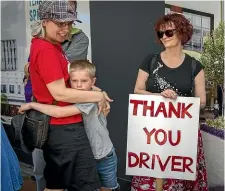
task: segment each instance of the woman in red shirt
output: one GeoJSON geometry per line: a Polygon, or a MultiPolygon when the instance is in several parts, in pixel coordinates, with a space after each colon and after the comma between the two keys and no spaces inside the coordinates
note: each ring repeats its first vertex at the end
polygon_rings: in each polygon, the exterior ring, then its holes
{"type": "MultiPolygon", "coordinates": [[[[38,12],[41,21],[32,26],[32,36],[36,36],[32,40],[30,52],[30,76],[32,84],[33,94],[39,103],[52,104],[56,100],[58,106],[66,106],[75,103],[98,102],[100,112],[106,104],[105,96],[102,92],[92,91],[82,91],[71,89],[67,82],[69,78],[68,69],[68,61],[64,53],[60,44],[67,39],[73,23],[76,19],[76,15],[72,7],[65,1],[52,1],[44,1],[39,5],[38,12]]],[[[75,116],[60,118],[51,118],[50,123],[49,137],[44,149],[44,158],[46,162],[46,166],[44,172],[44,176],[46,180],[46,189],[66,189],[70,191],[80,190],[85,191],[92,191],[100,188],[100,182],[98,178],[93,155],[91,150],[90,145],[83,127],[82,118],[80,114],[75,116]]]]}

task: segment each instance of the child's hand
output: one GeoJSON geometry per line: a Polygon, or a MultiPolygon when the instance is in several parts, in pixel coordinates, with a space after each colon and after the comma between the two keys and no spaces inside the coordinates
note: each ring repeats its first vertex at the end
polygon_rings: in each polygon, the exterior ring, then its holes
{"type": "Polygon", "coordinates": [[[22,114],[26,111],[30,109],[32,109],[31,104],[32,103],[25,103],[27,104],[22,104],[20,108],[19,109],[18,113],[21,114],[22,114]]]}

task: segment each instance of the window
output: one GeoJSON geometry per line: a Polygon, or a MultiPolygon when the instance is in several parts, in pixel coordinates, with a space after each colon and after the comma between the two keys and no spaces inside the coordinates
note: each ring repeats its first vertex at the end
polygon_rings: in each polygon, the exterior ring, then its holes
{"type": "Polygon", "coordinates": [[[1,87],[1,93],[7,93],[7,86],[2,84],[1,87]]]}
{"type": "Polygon", "coordinates": [[[14,94],[15,90],[14,92],[14,85],[9,85],[9,93],[14,94]]]}
{"type": "Polygon", "coordinates": [[[17,59],[16,44],[16,40],[1,40],[1,70],[4,71],[13,71],[17,69],[17,59]]]}
{"type": "MultiPolygon", "coordinates": [[[[203,50],[203,37],[207,35],[206,34],[210,33],[214,27],[214,15],[207,13],[202,12],[184,8],[182,8],[182,12],[184,16],[190,20],[193,26],[193,34],[192,38],[184,47],[184,49],[191,50],[199,52],[202,52],[203,50]]],[[[166,4],[165,13],[166,14],[170,13],[168,12],[173,12],[171,9],[172,5],[170,5],[166,4]]]]}
{"type": "Polygon", "coordinates": [[[21,86],[19,85],[17,85],[17,94],[21,94],[21,86]]]}

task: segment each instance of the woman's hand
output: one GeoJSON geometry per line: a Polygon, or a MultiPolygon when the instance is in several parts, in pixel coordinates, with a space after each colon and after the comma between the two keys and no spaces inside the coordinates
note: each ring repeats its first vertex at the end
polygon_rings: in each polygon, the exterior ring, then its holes
{"type": "Polygon", "coordinates": [[[173,90],[169,89],[167,89],[162,92],[161,93],[162,96],[166,98],[174,99],[174,101],[177,97],[177,93],[173,90]]]}
{"type": "Polygon", "coordinates": [[[104,108],[103,109],[103,113],[106,118],[109,113],[110,111],[111,106],[110,108],[110,104],[107,100],[106,103],[106,104],[104,108]]]}
{"type": "Polygon", "coordinates": [[[30,109],[32,109],[31,104],[32,103],[24,103],[26,104],[22,104],[19,108],[19,109],[18,113],[21,114],[22,114],[26,111],[30,109]]]}
{"type": "Polygon", "coordinates": [[[92,86],[92,90],[96,91],[103,92],[104,95],[106,99],[106,101],[110,102],[114,101],[110,98],[109,98],[108,94],[106,92],[99,88],[95,86],[92,86]]]}
{"type": "Polygon", "coordinates": [[[108,94],[104,91],[103,92],[103,93],[105,97],[106,101],[106,105],[105,106],[103,109],[103,113],[106,118],[108,114],[109,114],[111,106],[110,108],[110,102],[113,102],[113,100],[109,98],[108,94]]]}
{"type": "Polygon", "coordinates": [[[98,112],[98,116],[102,111],[103,113],[103,110],[106,106],[107,102],[105,97],[103,93],[101,92],[100,96],[101,94],[101,98],[99,102],[98,103],[98,110],[99,108],[98,112]]]}
{"type": "Polygon", "coordinates": [[[104,90],[103,93],[107,102],[113,102],[113,100],[111,98],[110,99],[108,95],[104,90]]]}
{"type": "Polygon", "coordinates": [[[98,114],[100,114],[101,112],[105,115],[103,116],[107,116],[109,114],[110,110],[110,102],[113,102],[113,100],[109,98],[109,97],[105,91],[102,92],[103,97],[100,102],[98,102],[99,111],[98,114]]]}

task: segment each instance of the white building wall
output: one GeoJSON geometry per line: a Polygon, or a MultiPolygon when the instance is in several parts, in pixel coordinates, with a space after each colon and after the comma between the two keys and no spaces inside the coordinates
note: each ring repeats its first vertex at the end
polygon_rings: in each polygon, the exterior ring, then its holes
{"type": "MultiPolygon", "coordinates": [[[[18,104],[25,101],[24,94],[24,86],[22,82],[24,74],[24,66],[28,59],[30,43],[31,38],[30,31],[30,10],[37,9],[40,1],[32,0],[30,1],[1,1],[1,40],[8,40],[15,39],[16,43],[17,53],[16,51],[17,59],[17,67],[16,71],[1,71],[1,84],[6,86],[7,91],[6,95],[10,101],[9,103],[14,104],[18,104]],[[10,93],[9,89],[10,85],[14,85],[14,93],[10,93]]],[[[91,60],[91,42],[90,19],[90,15],[89,0],[84,1],[78,1],[78,18],[84,23],[77,23],[77,27],[83,30],[89,39],[88,59],[91,60]]]]}
{"type": "Polygon", "coordinates": [[[177,6],[185,8],[190,9],[207,13],[213,14],[214,16],[214,27],[215,29],[218,25],[220,21],[221,17],[221,10],[220,1],[216,0],[218,1],[171,1],[165,0],[165,3],[168,4],[177,6]]]}
{"type": "MultiPolygon", "coordinates": [[[[23,69],[24,65],[27,61],[27,58],[25,50],[26,50],[26,34],[25,11],[25,6],[24,1],[1,1],[1,40],[7,40],[14,39],[16,40],[16,44],[17,52],[16,51],[17,59],[17,70],[15,71],[1,71],[1,84],[3,84],[7,85],[7,94],[8,99],[17,101],[23,101],[24,99],[24,87],[22,83],[23,78],[24,74],[23,69]],[[9,85],[14,85],[14,92],[13,94],[9,93],[9,85]],[[20,92],[19,90],[18,88],[20,88],[20,92]]],[[[14,103],[14,101],[13,102],[10,103],[14,103]]]]}

